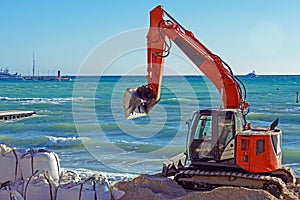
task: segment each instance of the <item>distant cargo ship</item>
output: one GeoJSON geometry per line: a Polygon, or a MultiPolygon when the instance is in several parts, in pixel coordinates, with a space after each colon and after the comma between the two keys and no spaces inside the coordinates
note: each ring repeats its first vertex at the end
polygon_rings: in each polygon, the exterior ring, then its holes
{"type": "Polygon", "coordinates": [[[20,74],[16,73],[14,74],[10,74],[8,68],[3,68],[5,69],[1,69],[0,72],[0,80],[9,81],[14,81],[19,80],[21,81],[25,80],[20,74]]]}

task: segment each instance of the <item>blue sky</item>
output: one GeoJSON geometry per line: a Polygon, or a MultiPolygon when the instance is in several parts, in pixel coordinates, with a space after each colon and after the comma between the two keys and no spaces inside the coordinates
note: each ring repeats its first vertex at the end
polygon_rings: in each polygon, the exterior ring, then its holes
{"type": "MultiPolygon", "coordinates": [[[[187,29],[192,31],[198,39],[204,43],[207,47],[230,64],[236,74],[245,74],[255,69],[258,74],[300,74],[300,28],[299,24],[300,14],[300,0],[258,0],[240,1],[236,0],[186,1],[140,1],[136,0],[128,1],[95,1],[47,0],[43,1],[33,0],[20,1],[12,0],[0,0],[0,67],[9,67],[12,72],[17,72],[27,75],[31,73],[32,63],[32,54],[34,50],[36,57],[36,70],[39,75],[53,74],[59,68],[63,74],[73,75],[77,73],[81,65],[95,47],[112,36],[132,29],[149,27],[149,11],[160,4],[178,21],[187,29]]],[[[141,63],[147,63],[144,56],[138,56],[141,63]]],[[[123,65],[130,66],[131,61],[128,57],[123,65]]],[[[109,72],[119,74],[117,66],[109,72]]],[[[184,71],[188,74],[195,72],[188,69],[184,71]]],[[[172,56],[166,62],[172,63],[172,56]]]]}

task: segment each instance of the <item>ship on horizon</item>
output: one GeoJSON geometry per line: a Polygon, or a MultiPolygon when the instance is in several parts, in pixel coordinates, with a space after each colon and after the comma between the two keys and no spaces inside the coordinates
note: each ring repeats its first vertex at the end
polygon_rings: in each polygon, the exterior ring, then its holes
{"type": "Polygon", "coordinates": [[[9,73],[9,69],[7,68],[1,68],[0,71],[0,80],[3,81],[23,81],[25,80],[24,77],[20,76],[22,75],[17,73],[13,74],[9,73]]]}
{"type": "Polygon", "coordinates": [[[248,77],[253,78],[258,77],[258,76],[255,71],[254,69],[253,71],[245,75],[245,77],[248,77]]]}

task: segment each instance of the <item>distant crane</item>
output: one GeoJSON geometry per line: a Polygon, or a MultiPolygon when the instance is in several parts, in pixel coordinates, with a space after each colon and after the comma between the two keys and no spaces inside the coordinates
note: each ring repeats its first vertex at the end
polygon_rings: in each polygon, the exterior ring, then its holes
{"type": "Polygon", "coordinates": [[[33,51],[33,79],[35,75],[35,55],[33,51]]]}

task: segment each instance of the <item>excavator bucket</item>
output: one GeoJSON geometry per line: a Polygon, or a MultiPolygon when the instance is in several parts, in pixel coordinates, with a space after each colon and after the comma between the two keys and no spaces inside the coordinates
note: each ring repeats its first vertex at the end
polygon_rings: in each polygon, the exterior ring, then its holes
{"type": "Polygon", "coordinates": [[[162,176],[166,177],[171,176],[173,176],[181,170],[184,169],[185,164],[186,166],[187,157],[186,153],[181,153],[179,154],[167,161],[163,162],[163,165],[162,176]]]}
{"type": "Polygon", "coordinates": [[[140,86],[142,87],[134,88],[127,88],[124,95],[123,102],[124,110],[124,114],[126,119],[131,119],[141,117],[147,115],[149,112],[155,105],[159,100],[156,100],[156,98],[151,89],[147,86],[140,86]]]}

